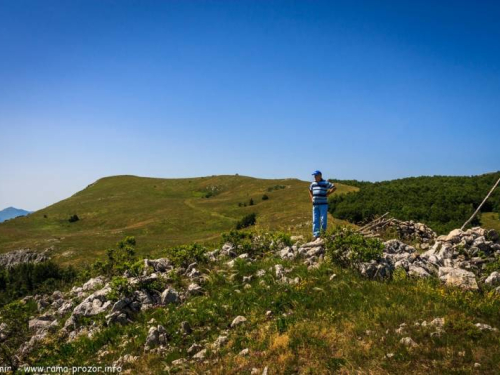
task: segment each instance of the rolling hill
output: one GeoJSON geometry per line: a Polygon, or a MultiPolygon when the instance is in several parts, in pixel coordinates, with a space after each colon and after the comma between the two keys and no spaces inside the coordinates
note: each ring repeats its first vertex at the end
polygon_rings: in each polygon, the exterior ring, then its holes
{"type": "MultiPolygon", "coordinates": [[[[311,207],[307,191],[310,182],[294,179],[262,179],[236,175],[226,175],[173,179],[152,178],[124,175],[102,178],[71,197],[29,215],[0,224],[0,253],[22,248],[40,250],[53,247],[52,256],[62,264],[79,264],[86,261],[93,261],[103,255],[107,249],[125,236],[136,236],[137,250],[140,254],[158,255],[165,247],[193,242],[208,243],[219,242],[221,232],[231,230],[242,216],[255,212],[257,216],[256,228],[286,230],[306,234],[310,233],[311,207]],[[77,215],[79,220],[68,222],[71,215],[77,215]],[[249,205],[250,198],[254,201],[254,205],[249,205]],[[267,195],[269,199],[263,200],[263,195],[267,195]]],[[[358,190],[354,187],[339,184],[335,195],[358,190]]],[[[330,216],[329,226],[335,222],[330,216]]]]}

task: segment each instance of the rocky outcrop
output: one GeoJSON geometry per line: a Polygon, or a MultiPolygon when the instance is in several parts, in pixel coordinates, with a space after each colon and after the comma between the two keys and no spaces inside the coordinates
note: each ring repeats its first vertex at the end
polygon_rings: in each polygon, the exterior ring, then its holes
{"type": "Polygon", "coordinates": [[[32,250],[28,249],[22,249],[13,251],[0,255],[0,267],[6,267],[8,268],[19,264],[26,263],[40,263],[48,260],[51,258],[47,255],[51,249],[50,248],[40,252],[36,252],[32,250]]]}
{"type": "Polygon", "coordinates": [[[409,276],[418,277],[426,277],[435,276],[440,278],[445,284],[469,290],[475,290],[479,288],[478,281],[483,281],[487,285],[495,286],[500,284],[500,276],[498,272],[488,273],[488,265],[500,259],[500,245],[498,233],[493,230],[487,230],[477,227],[463,231],[458,229],[451,231],[448,235],[437,237],[433,246],[423,254],[418,253],[415,248],[397,240],[390,240],[385,242],[383,255],[380,259],[366,263],[362,263],[359,267],[362,274],[370,278],[390,276],[394,270],[400,268],[405,270],[409,276]]]}
{"type": "Polygon", "coordinates": [[[146,340],[144,350],[149,351],[157,347],[166,345],[167,341],[167,333],[165,329],[161,324],[156,326],[150,327],[146,340]]]}

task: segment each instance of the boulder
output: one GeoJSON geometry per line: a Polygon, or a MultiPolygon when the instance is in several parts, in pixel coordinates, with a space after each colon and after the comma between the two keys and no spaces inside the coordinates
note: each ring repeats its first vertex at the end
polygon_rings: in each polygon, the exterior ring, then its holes
{"type": "Polygon", "coordinates": [[[447,267],[439,267],[439,278],[447,284],[445,285],[458,287],[467,290],[478,290],[478,285],[474,273],[467,271],[463,269],[447,267]]]}
{"type": "Polygon", "coordinates": [[[28,325],[29,329],[32,329],[38,331],[46,329],[48,329],[51,324],[55,321],[56,321],[53,316],[49,315],[43,315],[36,318],[29,320],[28,325]]]}
{"type": "Polygon", "coordinates": [[[161,301],[162,306],[163,305],[170,303],[178,303],[180,300],[179,295],[173,288],[169,287],[162,292],[160,301],[161,301]]]}
{"type": "Polygon", "coordinates": [[[500,272],[494,271],[486,278],[485,283],[486,284],[491,286],[495,286],[500,285],[500,272]]]}
{"type": "Polygon", "coordinates": [[[97,291],[90,295],[86,298],[77,306],[75,308],[72,315],[77,316],[91,316],[96,315],[103,312],[107,310],[111,307],[112,302],[107,300],[107,295],[111,290],[110,286],[106,285],[105,287],[97,291]]]}
{"type": "Polygon", "coordinates": [[[104,285],[105,280],[104,277],[100,276],[97,276],[99,277],[89,279],[89,280],[81,286],[82,290],[85,291],[95,290],[95,289],[104,285]]]}
{"type": "Polygon", "coordinates": [[[463,234],[462,230],[458,229],[454,229],[447,235],[445,241],[449,242],[456,243],[460,242],[461,236],[463,234]]]}

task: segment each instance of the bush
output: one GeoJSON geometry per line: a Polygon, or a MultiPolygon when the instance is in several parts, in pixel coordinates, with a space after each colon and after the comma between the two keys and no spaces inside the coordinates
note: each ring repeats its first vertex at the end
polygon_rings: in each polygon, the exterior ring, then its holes
{"type": "Polygon", "coordinates": [[[336,227],[331,233],[327,234],[325,243],[326,249],[326,253],[330,261],[345,267],[352,267],[357,265],[362,262],[368,262],[381,257],[383,252],[384,246],[378,239],[371,238],[367,238],[348,227],[336,227]]]}
{"type": "Polygon", "coordinates": [[[174,265],[183,267],[187,267],[190,263],[197,262],[202,262],[206,261],[206,248],[199,244],[195,243],[190,245],[186,245],[176,246],[165,250],[166,254],[168,258],[174,265]]]}
{"type": "Polygon", "coordinates": [[[68,220],[71,223],[78,221],[79,221],[79,217],[75,214],[73,215],[71,215],[68,220]]]}
{"type": "Polygon", "coordinates": [[[6,324],[6,328],[3,332],[4,336],[0,345],[0,366],[10,366],[13,373],[18,373],[17,370],[20,363],[18,359],[19,348],[29,340],[32,334],[29,329],[28,322],[33,315],[37,314],[37,305],[34,300],[30,300],[26,303],[19,301],[10,303],[2,308],[0,316],[0,324],[6,324]]]}
{"type": "Polygon", "coordinates": [[[274,190],[286,189],[285,188],[287,187],[284,185],[273,185],[275,186],[268,187],[267,191],[270,192],[274,190]]]}
{"type": "Polygon", "coordinates": [[[265,233],[254,233],[236,230],[234,229],[227,233],[223,233],[221,237],[221,245],[229,242],[235,247],[234,251],[238,254],[249,253],[251,256],[262,255],[267,252],[272,252],[285,246],[291,246],[292,244],[291,236],[289,234],[281,232],[265,233]]]}
{"type": "Polygon", "coordinates": [[[22,263],[9,268],[0,268],[0,306],[5,304],[13,300],[30,294],[43,293],[52,293],[55,289],[60,289],[65,285],[69,284],[76,280],[77,276],[77,272],[72,266],[66,267],[62,267],[51,261],[39,263],[22,263]]]}
{"type": "Polygon", "coordinates": [[[262,200],[268,200],[269,199],[268,195],[264,194],[262,197],[262,200]]]}
{"type": "Polygon", "coordinates": [[[256,221],[256,213],[252,213],[245,216],[240,220],[237,222],[236,227],[237,230],[249,227],[250,226],[255,225],[256,221]]]}
{"type": "Polygon", "coordinates": [[[133,289],[126,278],[122,276],[114,276],[110,282],[111,290],[107,296],[109,300],[117,301],[120,297],[125,296],[129,296],[133,293],[133,289]]]}
{"type": "Polygon", "coordinates": [[[111,248],[106,251],[107,259],[105,262],[97,261],[92,265],[92,268],[95,273],[103,273],[109,276],[122,275],[125,270],[134,270],[135,264],[138,260],[136,256],[135,249],[136,241],[134,236],[128,236],[123,240],[119,241],[117,244],[117,248],[111,248]]]}
{"type": "Polygon", "coordinates": [[[254,203],[253,198],[250,198],[249,203],[250,206],[254,205],[254,203]]]}

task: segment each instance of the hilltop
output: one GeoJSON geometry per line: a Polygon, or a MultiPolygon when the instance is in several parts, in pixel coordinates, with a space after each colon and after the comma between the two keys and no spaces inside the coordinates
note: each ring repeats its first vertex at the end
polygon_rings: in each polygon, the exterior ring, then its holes
{"type": "MultiPolygon", "coordinates": [[[[256,229],[289,230],[304,234],[310,232],[311,208],[307,189],[310,182],[293,179],[264,179],[235,175],[225,175],[201,177],[164,179],[124,175],[101,178],[70,197],[29,215],[0,224],[0,253],[26,248],[39,251],[49,248],[52,258],[63,264],[77,264],[104,256],[105,250],[125,236],[136,236],[139,254],[159,255],[165,247],[192,242],[209,243],[218,240],[220,233],[233,228],[238,220],[250,213],[257,213],[256,229]],[[68,221],[75,214],[79,220],[68,221]],[[254,204],[250,205],[250,198],[254,204]]],[[[338,184],[337,194],[344,194],[358,189],[344,184],[338,184]]],[[[330,215],[330,225],[346,222],[334,220],[330,215]]]]}

